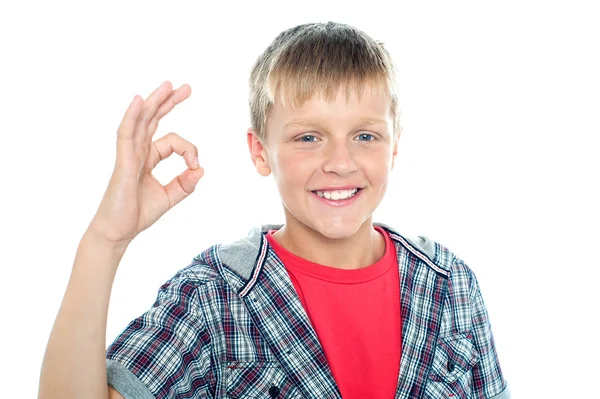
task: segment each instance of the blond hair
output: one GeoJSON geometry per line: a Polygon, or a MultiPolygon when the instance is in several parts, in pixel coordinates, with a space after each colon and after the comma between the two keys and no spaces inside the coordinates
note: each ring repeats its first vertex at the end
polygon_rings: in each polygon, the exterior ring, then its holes
{"type": "Polygon", "coordinates": [[[393,120],[394,137],[397,139],[401,129],[399,118],[400,114],[395,66],[382,41],[376,41],[362,31],[346,24],[328,22],[326,23],[310,23],[297,26],[281,32],[257,59],[251,71],[249,82],[249,101],[251,125],[255,133],[262,143],[265,143],[267,118],[275,102],[275,94],[279,94],[283,105],[301,106],[303,102],[317,93],[324,94],[326,101],[332,101],[340,88],[344,86],[347,102],[352,90],[356,90],[359,99],[366,85],[371,87],[373,92],[384,93],[390,97],[393,120]]]}

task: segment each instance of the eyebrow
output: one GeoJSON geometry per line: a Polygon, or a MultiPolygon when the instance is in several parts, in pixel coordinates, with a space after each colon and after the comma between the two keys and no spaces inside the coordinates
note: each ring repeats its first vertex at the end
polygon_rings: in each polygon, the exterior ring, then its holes
{"type": "MultiPolygon", "coordinates": [[[[295,119],[283,125],[283,130],[285,131],[293,127],[305,126],[312,125],[320,125],[320,119],[295,119]]],[[[388,123],[385,119],[378,117],[364,117],[359,120],[358,124],[363,125],[372,125],[384,123],[388,123]]]]}

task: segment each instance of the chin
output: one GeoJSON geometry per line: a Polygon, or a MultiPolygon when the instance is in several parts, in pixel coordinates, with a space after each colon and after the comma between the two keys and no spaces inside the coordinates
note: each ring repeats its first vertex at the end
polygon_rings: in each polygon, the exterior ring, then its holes
{"type": "Polygon", "coordinates": [[[334,223],[324,223],[321,221],[308,225],[307,226],[313,230],[330,239],[343,239],[348,238],[356,234],[362,225],[362,224],[355,220],[348,220],[334,223]]]}

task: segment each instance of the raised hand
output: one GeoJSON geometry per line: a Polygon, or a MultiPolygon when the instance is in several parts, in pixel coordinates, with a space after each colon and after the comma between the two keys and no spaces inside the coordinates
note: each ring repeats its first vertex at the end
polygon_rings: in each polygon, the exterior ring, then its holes
{"type": "Polygon", "coordinates": [[[117,131],[116,160],[114,170],[105,193],[97,211],[88,228],[93,233],[113,243],[126,246],[141,232],[153,224],[170,209],[192,193],[197,183],[204,174],[204,169],[194,162],[198,155],[197,147],[175,133],[170,133],[153,142],[152,138],[156,131],[159,121],[177,105],[190,96],[191,86],[184,84],[175,91],[169,81],[165,81],[145,100],[136,95],[129,106],[117,131]],[[188,168],[164,186],[151,174],[153,170],[159,162],[170,156],[174,152],[183,157],[188,168]]]}

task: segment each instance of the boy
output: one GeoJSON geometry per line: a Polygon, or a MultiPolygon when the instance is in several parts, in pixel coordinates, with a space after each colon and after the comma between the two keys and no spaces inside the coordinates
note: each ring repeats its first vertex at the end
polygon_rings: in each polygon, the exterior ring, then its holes
{"type": "Polygon", "coordinates": [[[132,239],[193,191],[204,170],[197,165],[197,148],[173,133],[151,143],[158,121],[191,93],[187,84],[173,92],[167,81],[142,103],[135,96],[118,131],[116,169],[98,210],[80,244],[67,291],[48,345],[41,376],[40,397],[183,398],[509,398],[509,393],[499,365],[485,307],[473,272],[447,248],[423,237],[409,240],[387,225],[372,222],[372,214],[384,196],[397,151],[400,127],[394,66],[384,46],[351,26],[329,22],[300,25],[281,33],[257,60],[250,77],[250,105],[252,125],[246,136],[253,164],[262,176],[274,175],[284,207],[285,225],[260,225],[239,241],[207,248],[161,287],[153,307],[127,326],[104,353],[104,338],[110,289],[119,261],[132,239]],[[163,188],[150,174],[154,166],[173,152],[183,155],[189,168],[163,188]]]}

